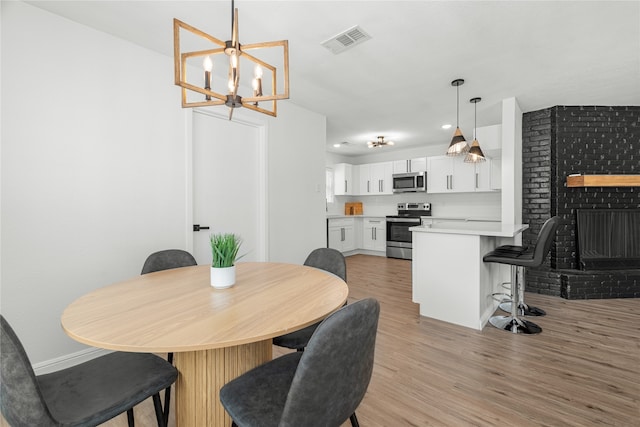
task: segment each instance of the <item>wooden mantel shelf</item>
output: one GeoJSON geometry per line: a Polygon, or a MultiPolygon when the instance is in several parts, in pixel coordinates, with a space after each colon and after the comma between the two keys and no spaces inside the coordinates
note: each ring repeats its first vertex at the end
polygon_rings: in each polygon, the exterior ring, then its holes
{"type": "Polygon", "coordinates": [[[640,175],[569,175],[567,178],[567,187],[636,187],[636,186],[640,187],[640,175]]]}

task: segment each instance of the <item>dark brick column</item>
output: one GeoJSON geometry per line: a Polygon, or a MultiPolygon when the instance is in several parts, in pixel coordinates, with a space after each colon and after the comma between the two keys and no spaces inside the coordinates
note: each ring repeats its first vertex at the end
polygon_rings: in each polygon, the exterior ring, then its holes
{"type": "Polygon", "coordinates": [[[523,221],[531,226],[523,236],[523,245],[533,245],[541,226],[547,218],[558,214],[564,221],[558,232],[550,257],[543,266],[537,269],[527,269],[527,291],[574,298],[640,297],[640,271],[607,272],[603,273],[577,271],[575,210],[583,208],[640,208],[639,188],[635,187],[611,187],[567,188],[566,177],[570,174],[640,174],[640,107],[576,106],[558,106],[523,114],[523,221]]]}

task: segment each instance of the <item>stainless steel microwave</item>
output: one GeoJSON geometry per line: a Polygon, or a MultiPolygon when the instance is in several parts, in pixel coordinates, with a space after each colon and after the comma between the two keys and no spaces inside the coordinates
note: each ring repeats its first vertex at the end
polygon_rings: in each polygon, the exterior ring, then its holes
{"type": "Polygon", "coordinates": [[[414,172],[412,173],[407,173],[393,174],[392,178],[393,180],[393,193],[408,192],[426,192],[426,172],[414,172]]]}

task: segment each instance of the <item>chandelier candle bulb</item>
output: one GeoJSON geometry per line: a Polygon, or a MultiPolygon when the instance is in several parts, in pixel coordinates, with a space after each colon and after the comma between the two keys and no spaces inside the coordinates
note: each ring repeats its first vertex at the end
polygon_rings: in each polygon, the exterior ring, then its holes
{"type": "MultiPolygon", "coordinates": [[[[213,63],[210,57],[208,56],[203,60],[204,76],[205,86],[203,87],[207,90],[211,90],[211,72],[213,67],[213,63]]],[[[207,101],[211,100],[211,96],[206,94],[205,98],[207,101]]]]}
{"type": "MultiPolygon", "coordinates": [[[[254,96],[258,97],[263,95],[262,90],[262,80],[263,72],[262,68],[258,65],[257,64],[254,70],[254,78],[253,82],[254,96]]],[[[259,104],[256,101],[255,105],[259,104]]]]}

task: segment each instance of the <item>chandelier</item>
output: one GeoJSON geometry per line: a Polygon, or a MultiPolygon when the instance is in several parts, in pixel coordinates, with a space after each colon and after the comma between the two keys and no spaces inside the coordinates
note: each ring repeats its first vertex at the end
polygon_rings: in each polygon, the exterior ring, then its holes
{"type": "MultiPolygon", "coordinates": [[[[289,99],[289,77],[288,40],[283,40],[242,45],[239,40],[238,23],[238,11],[231,0],[231,40],[222,41],[200,30],[174,18],[174,60],[175,84],[182,88],[182,108],[225,105],[229,108],[229,120],[231,120],[235,108],[243,107],[272,116],[277,116],[276,100],[289,99]],[[250,86],[254,90],[243,97],[239,94],[242,89],[240,85],[241,69],[247,66],[253,67],[253,78],[250,86]],[[277,67],[269,63],[274,57],[273,51],[282,47],[283,93],[277,93],[277,67]],[[188,79],[186,72],[199,69],[203,84],[196,83],[193,79],[188,79]],[[212,71],[220,67],[227,70],[227,78],[215,78],[212,71]],[[183,52],[181,42],[190,43],[191,51],[183,52]],[[269,61],[259,58],[258,52],[265,53],[269,61]],[[181,35],[186,36],[181,41],[181,35]]],[[[242,86],[250,87],[246,84],[242,86]]]]}
{"type": "Polygon", "coordinates": [[[370,148],[377,148],[386,146],[390,146],[394,145],[394,141],[386,141],[384,140],[384,136],[378,136],[376,141],[368,141],[367,145],[369,149],[370,148]]]}

